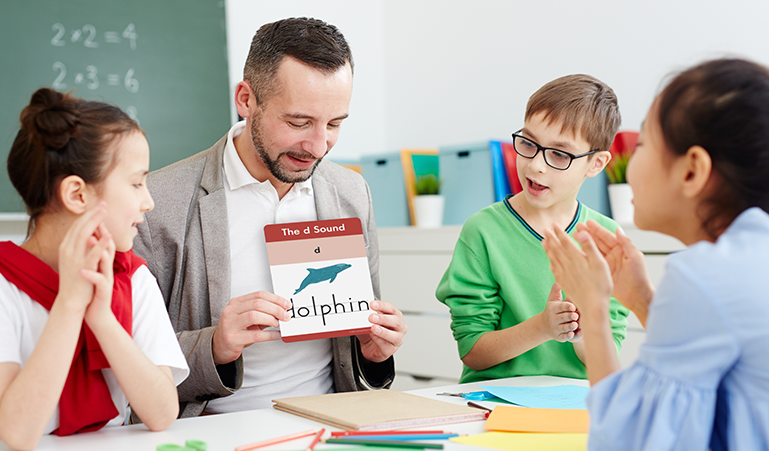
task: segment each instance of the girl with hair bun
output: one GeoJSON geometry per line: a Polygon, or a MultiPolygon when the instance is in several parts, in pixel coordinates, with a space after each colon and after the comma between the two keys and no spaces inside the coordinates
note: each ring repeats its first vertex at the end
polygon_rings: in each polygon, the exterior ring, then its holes
{"type": "Polygon", "coordinates": [[[177,385],[188,375],[188,368],[172,328],[157,283],[142,260],[131,252],[137,225],[154,205],[145,183],[149,167],[149,146],[139,126],[117,107],[99,102],[86,101],[45,88],[35,91],[28,106],[21,112],[21,126],[8,157],[9,178],[23,199],[31,219],[27,239],[20,247],[10,242],[0,242],[0,438],[13,449],[33,449],[43,434],[67,435],[125,423],[131,410],[152,430],[164,430],[178,415],[177,385]]]}
{"type": "Polygon", "coordinates": [[[655,291],[648,278],[642,255],[624,234],[613,234],[591,223],[576,234],[581,250],[560,232],[550,233],[544,243],[555,277],[580,310],[588,373],[592,388],[588,401],[591,421],[588,448],[592,450],[769,450],[769,330],[766,319],[766,281],[769,274],[769,69],[737,58],[705,62],[676,76],[657,97],[647,115],[626,176],[634,192],[635,222],[639,228],[669,234],[689,247],[669,257],[663,279],[655,291]],[[637,362],[621,371],[612,342],[606,311],[611,294],[636,314],[648,331],[637,362]]]}

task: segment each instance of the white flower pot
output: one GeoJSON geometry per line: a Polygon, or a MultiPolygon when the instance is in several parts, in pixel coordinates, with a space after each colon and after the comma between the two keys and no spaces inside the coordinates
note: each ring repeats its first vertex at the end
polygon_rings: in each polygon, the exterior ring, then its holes
{"type": "Polygon", "coordinates": [[[626,183],[620,184],[608,184],[610,207],[611,207],[612,217],[618,224],[623,225],[634,224],[634,207],[632,203],[633,195],[630,185],[626,183]]]}
{"type": "Polygon", "coordinates": [[[415,211],[416,226],[420,228],[437,228],[442,226],[443,222],[444,202],[444,196],[440,195],[418,195],[413,198],[414,213],[415,211]]]}

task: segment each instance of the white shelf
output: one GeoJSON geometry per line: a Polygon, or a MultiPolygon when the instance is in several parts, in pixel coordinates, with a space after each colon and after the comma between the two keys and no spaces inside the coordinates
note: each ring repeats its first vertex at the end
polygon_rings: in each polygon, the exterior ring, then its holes
{"type": "Polygon", "coordinates": [[[29,217],[26,213],[0,213],[0,222],[24,222],[28,221],[29,217]]]}
{"type": "Polygon", "coordinates": [[[22,243],[26,237],[29,217],[26,213],[0,213],[0,241],[11,241],[17,244],[22,243]]]}

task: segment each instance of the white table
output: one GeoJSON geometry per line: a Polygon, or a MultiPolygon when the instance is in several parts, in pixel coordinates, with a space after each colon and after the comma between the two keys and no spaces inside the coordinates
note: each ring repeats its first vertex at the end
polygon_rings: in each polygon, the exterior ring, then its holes
{"type": "MultiPolygon", "coordinates": [[[[209,451],[232,451],[238,446],[311,429],[327,428],[324,438],[328,438],[328,432],[339,429],[270,408],[257,410],[176,420],[167,430],[160,432],[150,432],[142,425],[106,428],[96,432],[66,437],[44,436],[36,449],[47,451],[154,451],[159,444],[168,443],[184,444],[189,439],[206,441],[209,451]]],[[[546,376],[535,376],[503,379],[485,382],[484,385],[521,386],[548,386],[566,384],[588,385],[588,381],[546,376]]],[[[476,383],[413,390],[408,393],[462,405],[467,404],[463,398],[436,395],[440,392],[464,392],[481,390],[476,383]]],[[[462,434],[476,434],[484,432],[484,422],[477,421],[448,425],[438,428],[462,434]]],[[[313,437],[307,437],[262,448],[258,450],[299,450],[308,447],[313,437]]],[[[467,451],[473,447],[442,440],[446,450],[467,451]]],[[[328,448],[336,448],[345,446],[319,443],[315,448],[319,451],[328,448]]],[[[0,442],[0,450],[5,451],[10,449],[0,442]]]]}

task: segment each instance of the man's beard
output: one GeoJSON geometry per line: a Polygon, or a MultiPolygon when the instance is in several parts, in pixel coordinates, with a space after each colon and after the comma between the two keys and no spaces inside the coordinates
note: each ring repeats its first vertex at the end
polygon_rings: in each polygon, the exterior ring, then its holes
{"type": "Polygon", "coordinates": [[[252,116],[251,129],[252,142],[259,156],[274,177],[284,183],[299,183],[308,180],[324,157],[317,159],[313,165],[300,172],[291,171],[284,166],[281,162],[282,155],[288,155],[298,159],[307,160],[316,158],[308,152],[294,151],[285,151],[281,153],[273,160],[269,155],[264,146],[261,133],[257,125],[260,119],[260,114],[256,113],[252,116]]]}

